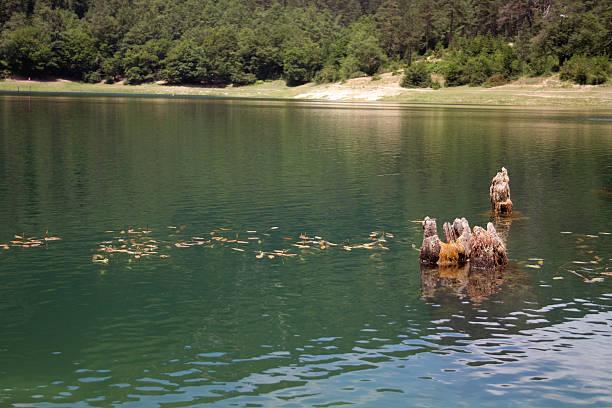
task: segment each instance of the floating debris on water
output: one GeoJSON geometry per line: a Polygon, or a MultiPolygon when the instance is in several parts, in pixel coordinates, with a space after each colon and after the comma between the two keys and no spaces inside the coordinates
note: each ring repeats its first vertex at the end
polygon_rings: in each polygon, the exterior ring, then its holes
{"type": "Polygon", "coordinates": [[[0,245],[4,250],[8,250],[12,247],[31,248],[46,247],[49,242],[63,240],[59,237],[49,236],[48,230],[46,230],[44,238],[39,238],[34,236],[28,237],[24,232],[20,234],[13,234],[13,238],[7,243],[0,245]]]}
{"type": "Polygon", "coordinates": [[[574,234],[573,244],[576,251],[574,260],[567,262],[559,267],[559,270],[568,272],[580,278],[586,283],[605,282],[604,276],[612,276],[612,272],[608,272],[612,268],[609,263],[612,259],[606,259],[598,254],[602,252],[609,253],[608,240],[611,233],[602,232],[598,232],[598,236],[592,233],[586,234],[574,234]],[[597,240],[588,238],[598,238],[597,240]]]}
{"type": "MultiPolygon", "coordinates": [[[[95,254],[91,261],[95,263],[108,263],[111,258],[119,259],[127,257],[127,262],[131,263],[137,260],[141,261],[147,258],[168,259],[170,250],[182,251],[197,247],[225,249],[234,252],[246,253],[252,252],[257,259],[281,259],[300,256],[300,260],[304,261],[304,256],[310,255],[318,251],[322,252],[336,247],[349,251],[356,249],[390,251],[388,241],[395,237],[391,233],[380,231],[372,231],[364,242],[352,243],[347,239],[340,244],[329,241],[320,234],[301,233],[296,237],[274,234],[279,227],[275,226],[264,229],[272,233],[260,233],[254,237],[258,229],[247,229],[220,227],[209,232],[191,233],[187,236],[183,236],[183,231],[187,226],[174,227],[169,225],[171,232],[160,238],[150,228],[126,228],[111,240],[107,236],[99,242],[96,251],[103,254],[95,254]],[[244,231],[248,235],[241,239],[238,231],[244,231]],[[303,251],[301,255],[294,251],[303,251]]],[[[109,229],[104,233],[111,233],[116,230],[109,229]]]]}
{"type": "Polygon", "coordinates": [[[526,264],[528,265],[524,265],[528,268],[536,269],[540,269],[541,267],[540,265],[526,264]]]}

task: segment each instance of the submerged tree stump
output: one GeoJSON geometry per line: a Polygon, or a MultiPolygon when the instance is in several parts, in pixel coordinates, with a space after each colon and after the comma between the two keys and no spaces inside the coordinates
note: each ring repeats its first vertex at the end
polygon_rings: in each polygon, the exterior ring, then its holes
{"type": "Polygon", "coordinates": [[[423,242],[420,255],[420,262],[424,264],[443,266],[452,265],[463,265],[469,262],[471,266],[478,268],[492,268],[502,266],[507,263],[507,251],[503,240],[497,233],[493,224],[489,222],[486,230],[476,225],[471,232],[468,221],[464,218],[455,220],[452,225],[448,222],[443,225],[444,234],[446,242],[442,242],[437,235],[437,227],[435,219],[426,217],[423,222],[423,242]]]}
{"type": "Polygon", "coordinates": [[[490,188],[490,198],[493,212],[497,214],[503,214],[510,215],[513,210],[513,203],[510,197],[509,176],[506,168],[502,166],[501,172],[498,172],[492,180],[490,188]]]}

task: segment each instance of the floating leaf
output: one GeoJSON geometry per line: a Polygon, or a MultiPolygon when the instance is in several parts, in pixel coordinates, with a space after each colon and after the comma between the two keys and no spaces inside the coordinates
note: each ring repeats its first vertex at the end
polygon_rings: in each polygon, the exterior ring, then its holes
{"type": "Polygon", "coordinates": [[[526,267],[535,269],[539,269],[542,267],[539,265],[534,265],[529,264],[525,265],[526,267]]]}
{"type": "Polygon", "coordinates": [[[567,231],[562,231],[561,234],[573,234],[573,232],[567,231]]]}
{"type": "Polygon", "coordinates": [[[236,251],[243,252],[246,250],[239,248],[237,248],[233,247],[232,250],[236,251]]]}
{"type": "Polygon", "coordinates": [[[107,264],[108,262],[108,258],[106,258],[99,254],[94,254],[92,257],[92,262],[97,263],[102,263],[107,264]]]}
{"type": "Polygon", "coordinates": [[[552,280],[560,280],[565,279],[561,276],[556,276],[552,278],[554,279],[552,280]]]}

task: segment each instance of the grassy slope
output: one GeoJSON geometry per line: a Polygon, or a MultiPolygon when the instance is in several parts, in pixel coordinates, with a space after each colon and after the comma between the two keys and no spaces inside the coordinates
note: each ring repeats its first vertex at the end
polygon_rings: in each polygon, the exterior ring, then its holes
{"type": "Polygon", "coordinates": [[[283,81],[271,81],[243,87],[210,88],[195,86],[170,86],[154,84],[147,84],[132,86],[117,84],[87,84],[62,80],[40,82],[12,80],[0,81],[0,91],[82,93],[173,95],[177,96],[188,95],[252,98],[292,98],[343,101],[370,101],[379,100],[389,102],[445,104],[501,105],[566,107],[585,106],[607,108],[612,107],[612,86],[578,86],[565,84],[554,78],[523,79],[512,84],[494,88],[470,87],[456,87],[437,90],[425,89],[404,89],[399,86],[400,75],[382,74],[376,81],[369,78],[358,78],[335,84],[307,84],[296,87],[287,87],[283,81]]]}

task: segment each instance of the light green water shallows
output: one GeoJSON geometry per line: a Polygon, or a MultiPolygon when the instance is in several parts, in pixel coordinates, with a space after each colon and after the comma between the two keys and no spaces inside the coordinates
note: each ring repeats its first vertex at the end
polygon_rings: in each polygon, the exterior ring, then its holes
{"type": "Polygon", "coordinates": [[[612,112],[351,105],[258,101],[4,96],[0,98],[0,243],[9,247],[0,251],[0,405],[45,407],[322,406],[353,404],[359,406],[548,407],[612,405],[612,309],[612,199],[612,143],[612,112]],[[418,220],[429,214],[441,223],[465,215],[473,226],[489,222],[488,184],[503,165],[508,168],[517,216],[497,225],[507,239],[510,263],[503,272],[464,273],[456,270],[420,271],[418,256],[422,235],[418,220]],[[152,230],[147,236],[167,258],[114,253],[107,264],[91,262],[102,241],[127,246],[141,236],[126,233],[139,227],[152,230]],[[45,231],[63,239],[32,248],[11,247],[15,235],[44,237],[45,231]],[[372,231],[390,233],[384,248],[343,250],[341,246],[367,242],[372,231]],[[324,249],[291,247],[303,234],[341,245],[324,249]],[[258,250],[285,249],[295,257],[257,257],[258,250]],[[210,240],[221,235],[248,245],[210,240]],[[181,248],[181,242],[210,241],[204,244],[181,248]]]}

